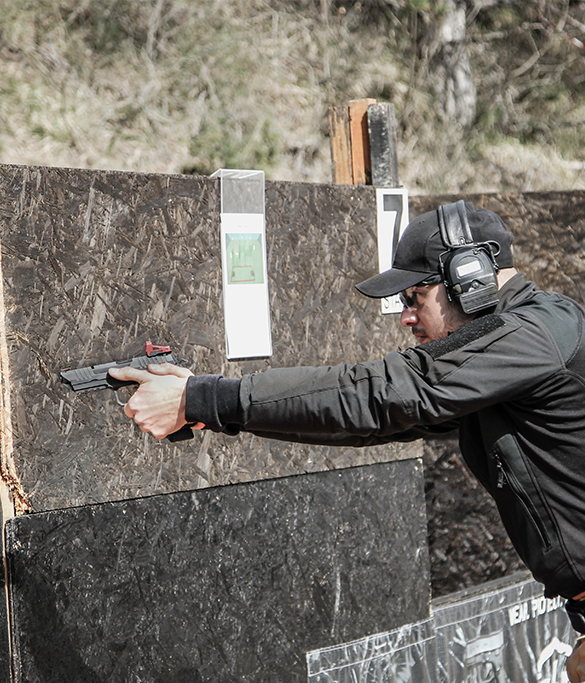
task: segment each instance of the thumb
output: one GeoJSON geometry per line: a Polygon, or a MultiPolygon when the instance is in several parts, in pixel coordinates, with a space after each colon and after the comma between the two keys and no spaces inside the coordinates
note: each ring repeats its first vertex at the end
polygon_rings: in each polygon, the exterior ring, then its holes
{"type": "Polygon", "coordinates": [[[161,363],[159,364],[152,364],[148,366],[148,372],[155,375],[172,375],[183,378],[189,377],[194,374],[187,368],[169,363],[161,363]]]}

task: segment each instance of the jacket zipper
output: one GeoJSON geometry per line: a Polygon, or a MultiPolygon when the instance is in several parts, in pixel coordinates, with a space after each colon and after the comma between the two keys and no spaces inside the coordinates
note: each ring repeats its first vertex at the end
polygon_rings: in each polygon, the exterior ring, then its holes
{"type": "Polygon", "coordinates": [[[543,546],[548,550],[552,545],[547,531],[539,517],[532,503],[518,481],[513,472],[505,468],[499,453],[495,451],[494,457],[498,471],[497,488],[502,489],[507,481],[512,490],[521,503],[541,539],[543,546]]]}

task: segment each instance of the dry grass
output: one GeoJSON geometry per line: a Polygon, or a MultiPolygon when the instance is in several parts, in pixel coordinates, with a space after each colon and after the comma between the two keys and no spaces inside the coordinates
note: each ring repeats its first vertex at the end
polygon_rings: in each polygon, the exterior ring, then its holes
{"type": "MultiPolygon", "coordinates": [[[[477,125],[465,132],[438,117],[421,65],[407,3],[387,3],[385,14],[366,20],[367,3],[301,0],[285,3],[266,0],[100,0],[25,0],[21,3],[0,0],[0,162],[5,163],[175,173],[190,171],[208,173],[220,167],[263,168],[269,178],[330,183],[330,158],[327,125],[327,108],[365,95],[393,101],[403,122],[399,151],[402,182],[414,193],[584,188],[583,157],[578,150],[585,111],[569,86],[539,105],[536,92],[529,105],[515,103],[513,94],[534,76],[533,66],[514,79],[501,51],[506,39],[486,43],[481,37],[494,26],[478,27],[471,49],[476,78],[485,86],[477,125]],[[547,127],[540,137],[518,123],[540,118],[545,111],[547,127]],[[570,126],[549,125],[556,115],[574,123],[570,126]],[[403,10],[388,14],[388,6],[403,4],[403,10]]],[[[568,61],[577,59],[560,36],[548,37],[547,56],[563,53],[568,61]]],[[[531,47],[528,40],[517,59],[529,58],[531,47]]],[[[517,18],[499,18],[498,31],[517,18]]]]}

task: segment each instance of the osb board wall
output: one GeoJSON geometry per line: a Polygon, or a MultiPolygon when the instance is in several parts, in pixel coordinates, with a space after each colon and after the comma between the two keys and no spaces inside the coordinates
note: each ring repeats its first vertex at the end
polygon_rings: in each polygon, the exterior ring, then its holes
{"type": "Polygon", "coordinates": [[[232,438],[205,432],[189,442],[174,445],[143,434],[125,418],[110,389],[76,396],[58,381],[60,368],[84,366],[143,354],[145,341],[170,344],[177,355],[196,365],[196,372],[221,373],[230,377],[272,366],[327,364],[374,359],[409,339],[395,319],[379,315],[379,304],[358,295],[353,284],[374,272],[377,260],[375,242],[375,197],[373,188],[267,182],[266,199],[269,286],[271,303],[274,353],[270,359],[230,363],[225,358],[221,287],[219,229],[220,188],[218,179],[49,168],[0,166],[0,215],[4,306],[0,314],[0,350],[4,404],[3,453],[5,478],[12,464],[23,502],[37,511],[419,456],[419,444],[395,445],[358,450],[308,447],[258,439],[248,434],[232,438]]]}

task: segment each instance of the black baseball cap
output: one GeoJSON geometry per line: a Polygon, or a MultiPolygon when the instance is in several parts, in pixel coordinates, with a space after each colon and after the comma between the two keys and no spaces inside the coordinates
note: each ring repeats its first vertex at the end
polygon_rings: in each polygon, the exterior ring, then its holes
{"type": "MultiPolygon", "coordinates": [[[[448,248],[443,242],[440,231],[438,211],[434,210],[417,217],[409,223],[398,244],[392,268],[360,283],[355,287],[364,295],[374,298],[388,297],[440,274],[439,258],[448,248]]],[[[499,251],[495,259],[499,268],[513,267],[512,235],[508,232],[501,218],[495,212],[485,209],[476,209],[471,202],[466,202],[465,207],[472,236],[476,243],[497,243],[499,251]]]]}

